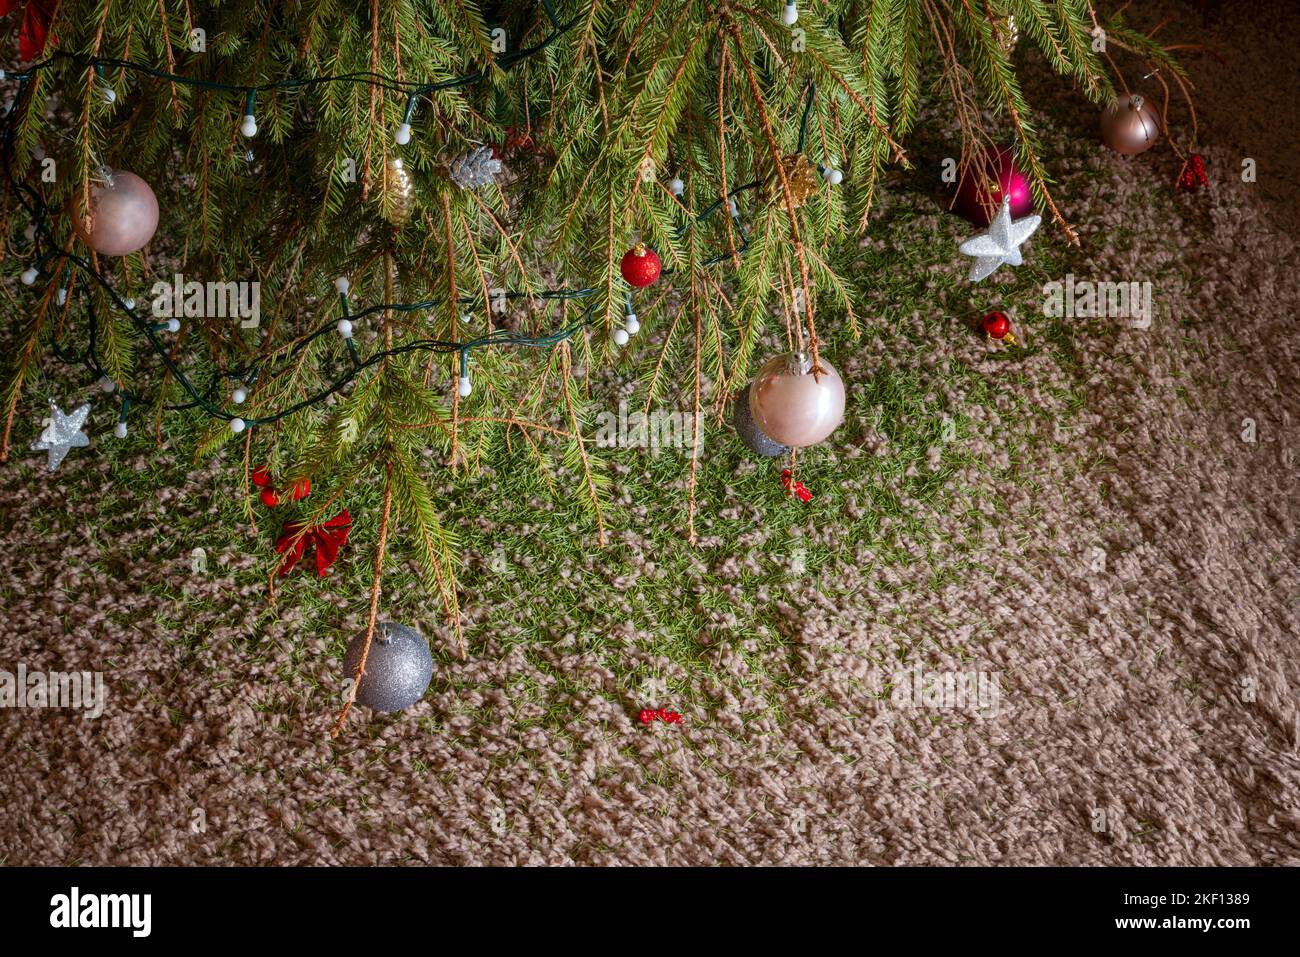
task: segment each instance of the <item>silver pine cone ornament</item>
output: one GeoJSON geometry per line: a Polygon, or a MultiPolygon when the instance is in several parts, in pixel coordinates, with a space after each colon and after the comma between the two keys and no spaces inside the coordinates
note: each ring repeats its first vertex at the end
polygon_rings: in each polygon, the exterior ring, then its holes
{"type": "Polygon", "coordinates": [[[461,189],[475,189],[494,182],[495,176],[503,171],[502,161],[494,155],[493,149],[489,146],[480,146],[457,157],[450,163],[450,177],[461,189]]]}

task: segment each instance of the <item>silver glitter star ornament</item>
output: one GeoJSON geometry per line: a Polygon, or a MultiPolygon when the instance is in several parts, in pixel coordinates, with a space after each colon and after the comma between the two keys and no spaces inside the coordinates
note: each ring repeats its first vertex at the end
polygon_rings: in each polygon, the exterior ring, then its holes
{"type": "Polygon", "coordinates": [[[46,451],[48,456],[47,463],[50,471],[56,470],[72,447],[83,447],[89,445],[89,439],[82,429],[90,410],[90,404],[83,404],[69,415],[65,415],[51,399],[50,404],[50,417],[44,420],[45,427],[39,439],[30,446],[35,451],[46,451]]]}
{"type": "Polygon", "coordinates": [[[978,282],[990,275],[1002,265],[1019,266],[1023,261],[1019,247],[1034,233],[1041,223],[1041,216],[1034,214],[1012,221],[1009,197],[1004,197],[1000,210],[991,223],[987,232],[967,240],[958,247],[961,253],[974,258],[969,275],[970,282],[978,282]]]}

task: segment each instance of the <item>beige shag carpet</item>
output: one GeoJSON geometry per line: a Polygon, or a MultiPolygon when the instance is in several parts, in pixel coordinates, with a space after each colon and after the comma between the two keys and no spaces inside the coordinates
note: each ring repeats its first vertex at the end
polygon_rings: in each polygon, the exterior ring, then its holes
{"type": "MultiPolygon", "coordinates": [[[[111,672],[111,706],[102,718],[27,710],[0,710],[0,861],[7,864],[346,863],[1300,864],[1299,571],[1300,279],[1295,48],[1300,19],[1289,6],[1238,3],[1206,21],[1180,4],[1167,34],[1207,45],[1222,57],[1190,56],[1213,190],[1152,205],[1149,194],[1170,189],[1177,164],[1168,152],[1126,161],[1095,144],[1095,111],[1076,96],[1078,121],[1048,139],[1086,145],[1056,169],[1065,216],[1083,228],[1077,277],[1153,279],[1158,315],[1152,325],[1083,344],[1088,410],[1033,460],[983,524],[975,554],[988,573],[933,587],[948,565],[943,533],[957,518],[937,514],[927,564],[905,573],[875,563],[823,521],[809,532],[841,550],[832,572],[854,597],[833,603],[814,588],[737,596],[736,617],[757,601],[782,602],[790,645],[752,674],[741,650],[727,646],[724,618],[700,643],[722,680],[716,718],[642,728],[618,692],[575,696],[566,734],[514,730],[514,689],[537,675],[524,657],[482,651],[454,668],[481,710],[467,714],[440,681],[411,713],[370,737],[327,739],[328,710],[305,697],[297,722],[261,706],[295,691],[272,679],[273,661],[250,665],[235,637],[261,596],[254,586],[232,590],[203,650],[179,651],[155,623],[159,603],[134,586],[152,571],[131,565],[112,578],[87,573],[61,559],[95,544],[96,501],[63,499],[59,483],[9,465],[0,470],[0,665],[101,667],[111,672]],[[929,670],[997,674],[997,708],[909,711],[876,699],[891,653],[920,641],[929,670]],[[780,702],[783,721],[741,721],[750,695],[780,702]],[[1242,158],[1258,161],[1258,183],[1240,181],[1242,158]],[[455,713],[443,733],[430,733],[427,718],[455,713]]],[[[892,355],[923,373],[953,356],[1005,376],[974,337],[958,337],[892,355]]],[[[1043,351],[1019,367],[1024,394],[1050,415],[1069,377],[1043,351]]],[[[338,665],[301,629],[267,635],[286,659],[297,642],[306,675],[325,681],[338,665]]],[[[1003,454],[999,411],[973,409],[987,427],[972,440],[991,462],[1003,454]]],[[[595,664],[557,644],[551,665],[600,688],[595,664]]],[[[194,473],[194,487],[159,493],[165,509],[204,508],[206,474],[194,473]]],[[[184,559],[151,516],[127,537],[152,540],[177,568],[184,559]]],[[[885,359],[866,349],[842,367],[848,381],[864,381],[885,359]]],[[[728,559],[706,553],[700,574],[730,575],[728,559]]],[[[844,445],[879,443],[867,425],[844,445]]],[[[953,231],[937,208],[923,225],[953,231]]],[[[93,470],[96,458],[85,454],[67,467],[93,470]]],[[[614,635],[635,655],[638,635],[614,635]]],[[[1153,24],[1161,9],[1132,14],[1153,24]]]]}

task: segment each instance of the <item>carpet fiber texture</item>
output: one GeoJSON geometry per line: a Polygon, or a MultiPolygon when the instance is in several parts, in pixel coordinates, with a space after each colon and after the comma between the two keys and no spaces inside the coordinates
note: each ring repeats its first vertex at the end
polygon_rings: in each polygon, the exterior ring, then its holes
{"type": "MultiPolygon", "coordinates": [[[[166,538],[168,512],[209,508],[214,472],[202,470],[141,506],[138,526],[101,536],[94,497],[64,498],[63,476],[104,467],[92,451],[75,450],[56,478],[8,464],[0,474],[0,667],[103,669],[111,698],[103,717],[27,709],[0,710],[0,861],[11,865],[232,863],[927,864],[1300,864],[1300,693],[1297,443],[1300,438],[1300,274],[1295,240],[1297,108],[1285,98],[1300,19],[1280,6],[1229,7],[1206,25],[1182,7],[1177,22],[1226,59],[1193,58],[1211,191],[1174,196],[1175,159],[1166,151],[1127,161],[1097,144],[1095,109],[1045,82],[1043,99],[1070,97],[1077,120],[1046,135],[1061,150],[1056,195],[1084,241],[1071,266],[1077,279],[1152,282],[1156,315],[1148,328],[1122,322],[1082,344],[1077,366],[1065,370],[1035,344],[1033,322],[1017,321],[1026,349],[1014,364],[974,336],[953,334],[926,348],[840,350],[835,360],[850,387],[900,365],[922,377],[954,359],[1004,378],[1051,423],[1081,374],[1088,401],[999,488],[975,465],[961,479],[988,494],[937,510],[910,566],[898,567],[839,537],[833,515],[808,524],[808,545],[837,550],[820,580],[736,590],[730,611],[709,610],[697,642],[713,678],[678,674],[663,660],[665,681],[696,681],[711,711],[643,726],[636,716],[646,703],[561,628],[531,656],[476,633],[473,602],[465,603],[472,654],[415,707],[330,742],[331,703],[313,694],[339,667],[313,628],[287,607],[254,660],[241,639],[265,595],[249,566],[236,563],[175,591],[220,596],[203,648],[178,647],[157,623],[159,596],[140,585],[184,568],[189,549],[166,538]],[[125,564],[111,577],[72,561],[79,551],[153,542],[159,567],[125,564]],[[780,641],[732,641],[730,623],[776,606],[780,641]],[[972,696],[935,702],[924,689],[931,675],[973,675],[972,696]],[[539,688],[572,717],[560,730],[529,723],[539,688]],[[1237,176],[1244,156],[1258,160],[1258,183],[1237,176]],[[276,677],[287,661],[304,677],[297,687],[276,677]],[[968,545],[959,570],[948,544],[957,535],[968,545]]],[[[908,228],[934,231],[936,269],[965,269],[950,241],[969,233],[929,197],[888,192],[879,215],[922,209],[908,228]]],[[[978,459],[1006,467],[1005,432],[1021,426],[968,394],[944,396],[978,423],[965,440],[978,459]]],[[[886,453],[888,438],[854,420],[831,443],[843,459],[886,453]]],[[[698,575],[738,580],[746,554],[713,550],[703,525],[698,575]]],[[[657,660],[652,634],[613,625],[607,640],[629,659],[657,660]]],[[[936,311],[969,311],[1015,277],[1005,270],[962,303],[935,303],[936,311]]],[[[879,302],[865,307],[906,334],[910,323],[879,302]]],[[[761,510],[743,501],[719,506],[754,513],[755,547],[763,547],[761,510]]]]}

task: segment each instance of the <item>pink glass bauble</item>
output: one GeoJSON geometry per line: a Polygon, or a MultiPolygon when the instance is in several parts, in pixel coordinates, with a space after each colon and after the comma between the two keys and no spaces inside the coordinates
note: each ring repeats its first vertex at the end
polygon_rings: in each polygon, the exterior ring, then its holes
{"type": "Polygon", "coordinates": [[[1100,123],[1102,139],[1106,146],[1124,155],[1136,155],[1144,152],[1156,143],[1160,135],[1160,128],[1155,108],[1140,94],[1124,94],[1103,110],[1100,123]]]}
{"type": "Polygon", "coordinates": [[[104,175],[104,181],[93,185],[90,192],[89,224],[77,223],[77,232],[85,242],[102,255],[111,256],[123,256],[142,248],[153,236],[159,221],[159,208],[155,195],[148,184],[133,173],[122,171],[113,171],[104,175]]]}
{"type": "Polygon", "coordinates": [[[978,226],[987,226],[996,215],[1004,196],[1010,197],[1012,218],[1020,218],[1033,213],[1032,193],[1029,178],[1015,166],[1013,149],[989,145],[983,158],[978,157],[962,171],[953,207],[958,213],[978,226]]]}
{"type": "Polygon", "coordinates": [[[838,372],[824,359],[819,359],[819,375],[813,376],[811,358],[791,353],[775,356],[763,365],[749,390],[750,409],[753,420],[763,434],[779,444],[797,448],[811,446],[827,438],[844,419],[845,389],[838,372]]]}

